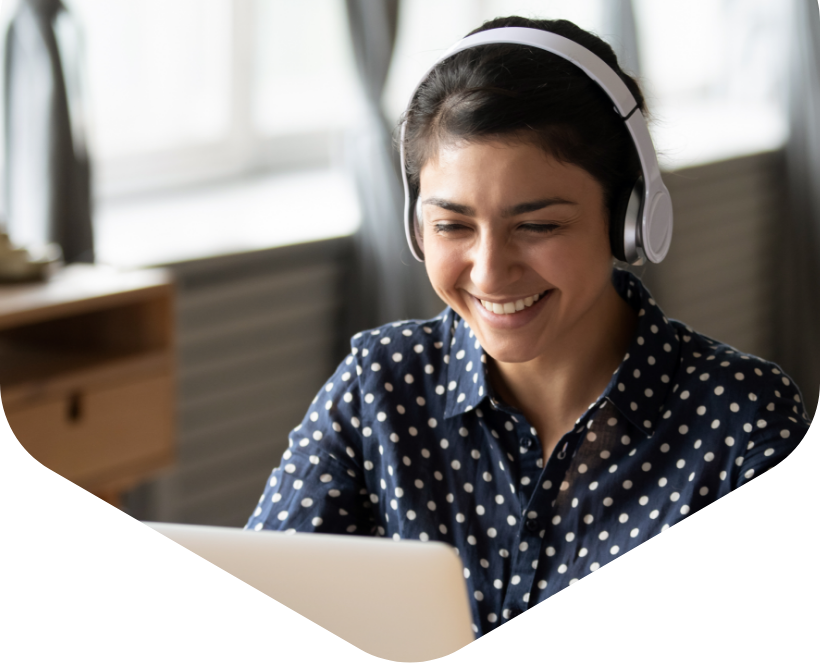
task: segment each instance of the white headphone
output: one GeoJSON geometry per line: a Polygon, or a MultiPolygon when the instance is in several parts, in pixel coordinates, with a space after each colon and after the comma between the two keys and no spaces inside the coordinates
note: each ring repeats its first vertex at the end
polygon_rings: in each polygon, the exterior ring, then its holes
{"type": "MultiPolygon", "coordinates": [[[[642,175],[630,192],[626,191],[612,213],[610,238],[622,237],[623,246],[613,246],[613,254],[631,264],[639,264],[647,259],[655,264],[661,262],[667,254],[671,240],[673,224],[673,211],[669,193],[662,180],[654,147],[644,118],[635,99],[619,75],[596,55],[576,42],[551,32],[533,28],[507,27],[479,32],[459,41],[444,53],[424,75],[411,94],[409,107],[419,88],[433,69],[442,61],[463,50],[487,44],[517,44],[541,49],[560,56],[578,67],[597,83],[613,102],[615,110],[624,121],[634,143],[641,163],[642,175]]],[[[412,199],[408,180],[405,157],[406,120],[401,124],[400,153],[405,200],[404,213],[406,237],[412,253],[417,260],[423,261],[423,254],[416,241],[415,230],[417,208],[412,199]]]]}

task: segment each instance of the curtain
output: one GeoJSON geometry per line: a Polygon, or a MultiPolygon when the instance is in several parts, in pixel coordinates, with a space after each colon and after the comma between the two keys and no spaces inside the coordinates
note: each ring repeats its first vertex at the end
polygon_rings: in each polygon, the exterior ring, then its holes
{"type": "Polygon", "coordinates": [[[353,271],[348,330],[352,332],[397,320],[430,317],[444,307],[435,296],[422,265],[413,258],[406,244],[403,223],[403,195],[397,153],[392,144],[392,130],[383,114],[381,101],[396,37],[399,5],[398,0],[346,0],[350,34],[357,70],[363,93],[363,108],[356,123],[347,133],[345,140],[345,162],[354,178],[361,208],[361,226],[354,238],[356,260],[353,271]]]}
{"type": "Polygon", "coordinates": [[[783,239],[779,263],[782,277],[777,293],[779,312],[777,323],[777,359],[786,372],[792,376],[802,390],[808,411],[812,414],[817,404],[820,382],[820,258],[820,11],[817,0],[793,0],[791,4],[792,16],[788,78],[788,104],[790,136],[785,149],[787,206],[781,225],[783,239]]]}
{"type": "Polygon", "coordinates": [[[641,73],[639,45],[634,7],[632,0],[605,0],[604,5],[604,33],[603,38],[614,48],[621,68],[627,73],[639,78],[641,73]]]}
{"type": "Polygon", "coordinates": [[[4,81],[5,85],[6,207],[9,233],[13,242],[26,246],[55,242],[61,245],[66,262],[94,262],[91,220],[90,172],[84,137],[79,72],[80,40],[76,25],[60,0],[22,0],[6,34],[4,81]]]}

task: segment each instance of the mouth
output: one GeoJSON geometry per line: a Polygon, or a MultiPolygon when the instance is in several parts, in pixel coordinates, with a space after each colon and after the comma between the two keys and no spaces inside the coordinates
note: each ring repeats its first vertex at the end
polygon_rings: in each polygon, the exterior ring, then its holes
{"type": "Polygon", "coordinates": [[[499,331],[519,329],[526,326],[532,321],[539,317],[541,312],[552,299],[553,293],[556,289],[551,288],[542,292],[521,298],[517,298],[495,302],[478,298],[471,296],[474,304],[475,315],[491,328],[499,331]]]}
{"type": "Polygon", "coordinates": [[[548,293],[550,289],[526,297],[499,302],[495,302],[476,298],[483,308],[488,312],[493,314],[502,316],[515,314],[530,308],[548,293]]]}

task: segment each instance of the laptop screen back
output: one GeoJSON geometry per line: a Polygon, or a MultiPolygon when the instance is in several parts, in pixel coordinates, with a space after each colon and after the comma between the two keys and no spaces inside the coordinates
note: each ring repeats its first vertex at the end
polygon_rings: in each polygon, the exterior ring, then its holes
{"type": "Polygon", "coordinates": [[[403,541],[357,536],[246,531],[234,528],[155,523],[146,523],[154,529],[317,624],[370,654],[397,661],[421,661],[441,657],[456,651],[473,640],[472,621],[461,562],[455,550],[446,544],[403,541]]]}

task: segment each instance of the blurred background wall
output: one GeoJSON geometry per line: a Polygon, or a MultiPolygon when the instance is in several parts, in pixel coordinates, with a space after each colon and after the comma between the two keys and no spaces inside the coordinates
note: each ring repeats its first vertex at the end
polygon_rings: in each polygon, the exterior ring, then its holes
{"type": "MultiPolygon", "coordinates": [[[[816,271],[819,206],[803,183],[820,161],[806,136],[816,136],[817,115],[793,111],[816,98],[816,3],[800,0],[347,0],[63,0],[81,30],[77,87],[83,93],[84,138],[92,165],[95,260],[121,267],[170,266],[178,281],[178,464],[174,470],[129,494],[126,508],[137,518],[242,526],[287,443],[287,435],[344,352],[351,332],[399,318],[435,316],[442,307],[404,245],[395,157],[390,150],[391,137],[414,83],[445,48],[485,20],[506,14],[569,19],[609,40],[647,91],[653,135],[674,203],[676,228],[670,255],[662,265],[636,268],[668,315],[743,351],[778,361],[798,380],[812,412],[818,397],[820,363],[808,349],[817,333],[816,271]]],[[[28,0],[7,0],[1,7],[3,35],[28,0]]],[[[8,219],[9,171],[4,164],[2,211],[8,219]]],[[[7,219],[13,239],[37,232],[7,219]]]]}

